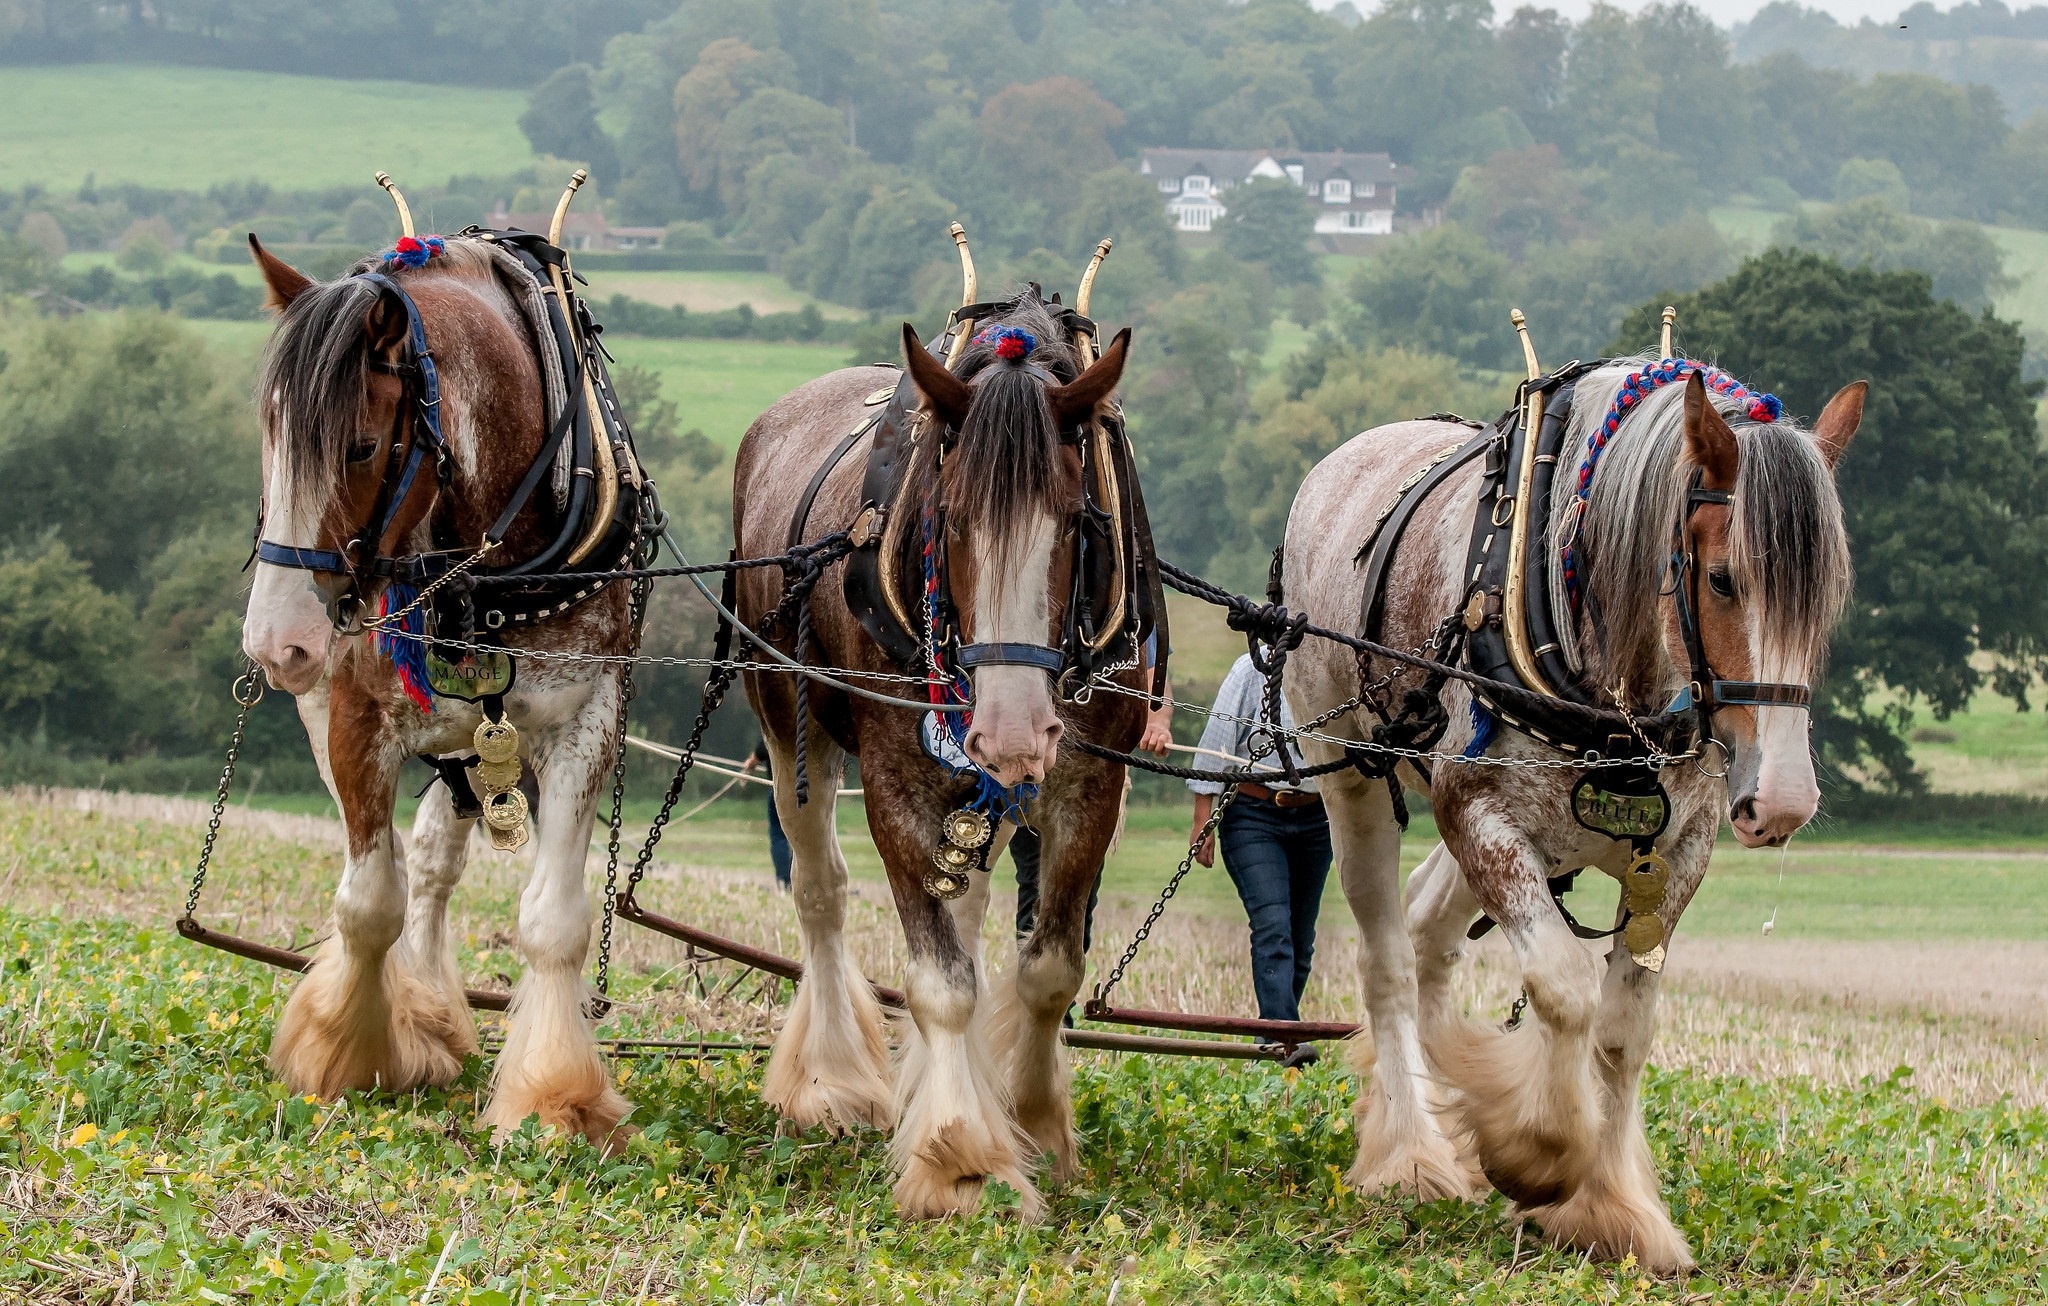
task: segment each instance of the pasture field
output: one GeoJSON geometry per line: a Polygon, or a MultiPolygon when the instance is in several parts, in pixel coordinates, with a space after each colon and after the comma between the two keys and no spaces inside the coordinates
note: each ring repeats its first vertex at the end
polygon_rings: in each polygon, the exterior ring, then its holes
{"type": "Polygon", "coordinates": [[[596,305],[616,294],[663,306],[681,305],[692,313],[720,312],[748,304],[759,314],[801,311],[807,304],[815,304],[826,319],[858,321],[864,316],[861,310],[818,300],[794,288],[780,276],[764,272],[697,271],[608,271],[583,272],[589,283],[588,296],[596,305]]]}
{"type": "Polygon", "coordinates": [[[667,339],[608,335],[606,345],[622,364],[649,368],[661,376],[663,397],[678,404],[682,428],[697,428],[728,452],[736,447],[749,424],[777,399],[798,386],[845,365],[847,346],[786,342],[667,339]]]}
{"type": "Polygon", "coordinates": [[[370,177],[381,168],[398,178],[440,181],[454,174],[505,174],[537,161],[516,123],[527,98],[518,91],[380,81],[358,81],[228,69],[120,64],[83,65],[0,68],[0,170],[13,179],[62,190],[76,189],[90,174],[100,184],[126,182],[171,189],[203,189],[213,184],[258,179],[282,191],[360,183],[371,194],[370,177]]]}
{"type": "MultiPolygon", "coordinates": [[[[474,1126],[482,1064],[448,1090],[317,1103],[287,1096],[262,1059],[287,979],[176,939],[167,926],[199,833],[202,806],[176,800],[17,792],[0,800],[0,1300],[476,1302],[1249,1302],[2022,1301],[2048,1291],[2048,1176],[2040,948],[1950,938],[2020,910],[2038,942],[2048,862],[2018,858],[1976,905],[1885,946],[1835,936],[1840,920],[1788,905],[1767,941],[1739,903],[1728,936],[1709,926],[1674,966],[1645,1106],[1667,1196],[1702,1265],[1690,1280],[1665,1283],[1549,1250],[1500,1203],[1416,1205],[1347,1190],[1349,1076],[1330,1058],[1308,1069],[1078,1054],[1083,1175],[1054,1193],[1045,1223],[1019,1225],[999,1192],[989,1214],[928,1226],[895,1220],[881,1136],[788,1135],[758,1101],[759,1053],[615,1062],[642,1131],[620,1158],[530,1132],[497,1142],[474,1126]],[[1966,955],[1985,979],[1957,975],[1966,955]]],[[[336,868],[334,826],[324,820],[234,809],[204,917],[261,938],[303,944],[318,927],[336,868]]],[[[770,1032],[783,988],[689,961],[665,940],[624,928],[618,958],[624,1001],[606,1035],[676,1037],[692,1029],[747,1043],[770,1032]]],[[[789,952],[795,947],[788,904],[766,889],[757,824],[724,818],[672,831],[645,897],[707,927],[789,952]]],[[[1132,977],[1132,1000],[1245,1009],[1241,928],[1186,901],[1169,914],[1132,977]]],[[[472,983],[507,983],[521,861],[485,855],[458,897],[454,933],[472,983]]],[[[869,973],[893,978],[902,962],[887,895],[859,882],[850,907],[851,945],[869,973]]],[[[1921,879],[1924,903],[1941,898],[1924,864],[1860,863],[1843,849],[1844,867],[1786,881],[1839,879],[1819,901],[1921,879]]],[[[1311,1001],[1318,1014],[1352,1014],[1349,938],[1330,933],[1311,1001]]],[[[1465,989],[1472,1009],[1491,1018],[1511,996],[1499,950],[1481,945],[1465,989]]],[[[1098,956],[1119,946],[1140,917],[1119,892],[1102,909],[1098,956]]],[[[997,941],[1010,904],[997,892],[987,936],[997,941]]]]}

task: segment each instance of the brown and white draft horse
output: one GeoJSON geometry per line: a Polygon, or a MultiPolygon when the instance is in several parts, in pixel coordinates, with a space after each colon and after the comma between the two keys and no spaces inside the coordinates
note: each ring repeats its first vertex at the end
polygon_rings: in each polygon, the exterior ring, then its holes
{"type": "MultiPolygon", "coordinates": [[[[904,1214],[927,1218],[976,1208],[987,1180],[1003,1180],[1020,1194],[1026,1215],[1040,1210],[1032,1158],[1049,1151],[1061,1176],[1076,1168],[1076,1145],[1059,1027],[1083,977],[1083,925],[1091,890],[1117,822],[1124,768],[1058,745],[1064,731],[1126,751],[1140,738],[1144,700],[1102,692],[1085,704],[1056,703],[1046,670],[1015,664],[975,666],[965,753],[1000,784],[1041,786],[1027,818],[1043,837],[1041,897],[1034,931],[1020,946],[1015,971],[990,985],[979,947],[988,876],[973,874],[967,895],[943,903],[922,887],[942,822],[977,786],[935,763],[921,747],[919,714],[782,674],[750,673],[746,686],[772,752],[778,811],[790,842],[805,971],[764,1080],[763,1096],[797,1126],[894,1125],[895,1199],[904,1214]],[[847,753],[858,755],[869,829],[884,862],[909,949],[899,1058],[892,1070],[881,1009],[843,944],[847,874],[834,823],[833,783],[847,753]],[[795,792],[799,692],[808,694],[810,800],[800,807],[795,792]]],[[[1029,292],[977,328],[1018,327],[1036,341],[1027,356],[982,331],[950,371],[904,328],[905,358],[921,404],[894,526],[917,534],[921,504],[937,512],[961,642],[1059,646],[1083,475],[1079,453],[1059,435],[1108,411],[1127,353],[1125,332],[1083,373],[1060,322],[1029,292]]],[[[898,386],[900,372],[874,365],[839,371],[795,390],[755,421],[736,455],[735,539],[743,557],[781,553],[806,486],[840,440],[863,423],[863,400],[898,386]]],[[[814,661],[858,673],[897,675],[901,670],[857,622],[833,571],[814,596],[814,661]]],[[[824,482],[809,510],[804,539],[814,540],[852,524],[861,508],[862,458],[845,458],[824,482]]],[[[753,626],[778,604],[780,577],[752,570],[740,576],[738,616],[753,626]]],[[[902,695],[903,682],[853,675],[854,684],[902,695]]],[[[1136,666],[1115,674],[1136,688],[1136,666]]]]}
{"type": "MultiPolygon", "coordinates": [[[[476,705],[442,697],[429,714],[413,702],[371,634],[337,635],[328,602],[353,583],[346,574],[258,562],[245,620],[244,647],[275,687],[292,693],[346,830],[346,861],[333,906],[333,931],[291,997],[273,1038],[272,1063],[292,1090],[330,1097],[350,1088],[398,1090],[453,1081],[479,1045],[445,923],[449,896],[462,875],[473,820],[459,819],[445,784],[424,795],[407,856],[391,827],[400,769],[410,756],[467,754],[482,713],[476,705]]],[[[592,920],[583,878],[596,801],[616,750],[621,667],[523,659],[504,707],[540,780],[535,863],[519,909],[518,938],[527,968],[516,989],[484,1119],[503,1130],[529,1118],[606,1143],[632,1107],[614,1088],[585,1015],[584,963],[592,920]]],[[[265,542],[318,555],[340,553],[380,511],[387,475],[423,437],[405,309],[396,294],[358,276],[319,284],[254,246],[279,321],[260,376],[265,542]]],[[[445,487],[428,464],[392,502],[374,553],[387,557],[428,552],[436,536],[474,545],[507,505],[550,431],[539,345],[480,243],[455,237],[423,268],[383,268],[416,306],[440,376],[440,423],[453,467],[445,487]]],[[[509,649],[621,654],[631,651],[627,587],[617,583],[562,615],[503,632],[509,649]]],[[[508,532],[494,564],[530,559],[554,538],[561,505],[542,492],[508,532]]],[[[373,581],[358,597],[374,602],[381,586],[373,581]]]]}
{"type": "MultiPolygon", "coordinates": [[[[1430,796],[1443,841],[1411,877],[1403,917],[1397,827],[1388,787],[1345,771],[1322,779],[1342,886],[1362,930],[1360,968],[1370,1016],[1370,1043],[1360,1035],[1354,1188],[1395,1188],[1425,1199],[1479,1194],[1489,1180],[1555,1242],[1671,1274],[1692,1265],[1688,1244],[1667,1215],[1641,1119],[1638,1085],[1653,1034],[1658,974],[1637,964],[1618,938],[1602,966],[1568,927],[1545,882],[1583,866],[1622,876],[1631,846],[1576,824],[1570,794],[1583,771],[1465,765],[1437,762],[1430,796]],[[1511,1030],[1481,1025],[1458,1011],[1449,981],[1480,913],[1498,922],[1520,965],[1528,1017],[1511,1030]]],[[[1809,432],[1703,386],[1696,368],[1684,383],[1663,385],[1626,414],[1599,458],[1578,535],[1586,616],[1560,619],[1571,667],[1605,694],[1619,688],[1639,717],[1662,711],[1691,679],[1670,567],[1677,530],[1689,527],[1697,567],[1698,625],[1706,660],[1726,680],[1807,683],[1815,674],[1850,588],[1849,555],[1832,474],[1861,419],[1864,382],[1837,393],[1809,432]]],[[[1745,847],[1781,845],[1814,816],[1818,799],[1803,707],[1743,705],[1711,712],[1714,735],[1726,749],[1722,774],[1684,762],[1663,771],[1671,818],[1657,845],[1670,865],[1662,945],[1702,879],[1724,813],[1745,847]]],[[[1354,556],[1404,482],[1473,433],[1446,421],[1386,425],[1355,437],[1311,470],[1293,506],[1285,545],[1288,600],[1325,627],[1357,628],[1364,581],[1354,556]]],[[[1479,469],[1469,465],[1422,503],[1399,547],[1384,590],[1384,643],[1415,647],[1468,598],[1467,551],[1479,496],[1479,469]]],[[[1348,649],[1312,639],[1288,661],[1286,689],[1298,720],[1317,716],[1357,693],[1361,668],[1348,649]]],[[[1613,362],[1580,378],[1558,475],[1575,472],[1625,379],[1659,360],[1613,362]]],[[[1463,752],[1483,729],[1465,686],[1452,683],[1447,751],[1463,752]]],[[[1504,726],[1487,749],[1492,758],[1559,761],[1560,753],[1504,726]]],[[[1553,582],[1560,581],[1572,496],[1560,493],[1545,528],[1553,582]]],[[[1332,746],[1303,739],[1302,752],[1318,763],[1340,755],[1332,746]]],[[[1331,727],[1346,738],[1366,738],[1354,712],[1331,727]]]]}

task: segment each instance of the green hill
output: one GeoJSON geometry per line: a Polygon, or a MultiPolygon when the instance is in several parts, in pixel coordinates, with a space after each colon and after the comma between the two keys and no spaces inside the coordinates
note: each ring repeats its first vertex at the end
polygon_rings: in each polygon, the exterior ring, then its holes
{"type": "Polygon", "coordinates": [[[0,67],[0,168],[13,181],[69,191],[91,174],[101,183],[132,182],[155,187],[199,189],[221,182],[255,179],[282,190],[368,182],[379,168],[406,179],[443,181],[452,174],[502,174],[533,163],[536,157],[515,123],[526,97],[515,91],[377,81],[357,81],[202,68],[97,64],[48,67],[0,67]]]}

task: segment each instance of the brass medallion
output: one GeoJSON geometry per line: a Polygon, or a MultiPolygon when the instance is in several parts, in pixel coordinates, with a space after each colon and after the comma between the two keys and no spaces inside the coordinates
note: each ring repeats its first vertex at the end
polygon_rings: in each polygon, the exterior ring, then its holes
{"type": "Polygon", "coordinates": [[[481,761],[501,763],[516,760],[518,756],[519,738],[517,729],[508,721],[495,722],[486,720],[479,723],[473,736],[473,745],[481,761]]]}
{"type": "Polygon", "coordinates": [[[523,769],[519,754],[519,733],[509,720],[493,721],[487,719],[479,723],[472,737],[479,759],[475,772],[483,801],[483,821],[490,834],[493,849],[512,852],[528,842],[529,805],[524,793],[517,788],[523,769]]]}
{"type": "Polygon", "coordinates": [[[961,809],[952,813],[945,819],[944,836],[946,842],[967,849],[979,848],[988,843],[992,833],[992,825],[985,815],[971,809],[961,809]]]}
{"type": "Polygon", "coordinates": [[[1656,850],[1650,849],[1637,854],[1623,875],[1623,887],[1629,913],[1623,936],[1624,944],[1637,964],[1653,972],[1660,972],[1663,964],[1666,923],[1661,915],[1670,877],[1669,865],[1656,850]]]}
{"type": "Polygon", "coordinates": [[[941,901],[950,901],[965,894],[969,886],[968,878],[963,874],[954,874],[935,868],[926,871],[922,880],[922,887],[932,897],[941,901]]]}
{"type": "Polygon", "coordinates": [[[516,788],[522,773],[522,765],[518,757],[500,762],[479,761],[475,767],[478,785],[488,792],[496,792],[516,788]]]}

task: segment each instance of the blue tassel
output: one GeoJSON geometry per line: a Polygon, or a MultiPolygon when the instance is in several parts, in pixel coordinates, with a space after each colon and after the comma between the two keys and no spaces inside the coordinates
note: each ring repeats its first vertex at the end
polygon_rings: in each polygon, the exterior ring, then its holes
{"type": "MultiPolygon", "coordinates": [[[[425,713],[433,712],[433,697],[428,685],[426,664],[425,617],[424,608],[410,612],[393,630],[379,629],[376,635],[376,646],[380,654],[389,658],[408,698],[425,713]]],[[[416,597],[415,587],[393,583],[387,586],[380,599],[379,616],[387,616],[410,605],[416,597]]]]}
{"type": "Polygon", "coordinates": [[[1498,733],[1498,721],[1476,697],[1470,700],[1470,710],[1474,731],[1474,737],[1462,753],[1462,757],[1469,759],[1482,757],[1498,733]]]}

